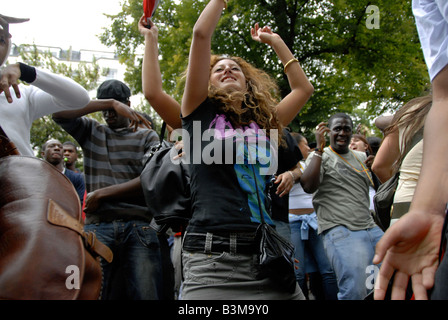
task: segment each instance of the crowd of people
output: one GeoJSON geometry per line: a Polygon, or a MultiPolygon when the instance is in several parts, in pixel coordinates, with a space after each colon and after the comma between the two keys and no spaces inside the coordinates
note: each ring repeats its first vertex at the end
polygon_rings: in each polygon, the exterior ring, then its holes
{"type": "MultiPolygon", "coordinates": [[[[447,262],[443,252],[446,228],[444,224],[447,196],[445,154],[448,150],[445,120],[448,116],[447,80],[448,49],[445,40],[448,36],[448,3],[438,0],[413,0],[413,7],[422,46],[433,86],[431,95],[412,99],[392,116],[376,120],[377,125],[384,133],[384,137],[367,137],[357,132],[351,116],[345,113],[336,113],[316,125],[314,147],[300,134],[286,129],[315,91],[298,61],[280,36],[268,26],[254,25],[249,32],[253,40],[274,50],[283,67],[291,90],[283,99],[277,99],[278,88],[274,79],[240,57],[211,54],[211,40],[220,18],[227,6],[227,0],[210,0],[198,18],[194,27],[182,101],[178,102],[163,90],[158,51],[158,28],[152,21],[141,18],[137,25],[145,41],[142,75],[142,85],[145,98],[171,129],[182,129],[184,141],[191,148],[178,156],[188,160],[189,166],[192,216],[182,232],[157,232],[145,201],[140,176],[145,167],[148,155],[161,140],[145,117],[131,108],[129,86],[118,80],[106,80],[97,89],[96,99],[91,100],[85,89],[70,79],[21,63],[5,66],[0,72],[0,126],[23,156],[35,156],[29,144],[32,121],[48,114],[78,144],[50,139],[42,146],[41,157],[72,181],[83,209],[84,230],[91,232],[114,253],[112,262],[101,260],[103,274],[101,298],[107,300],[119,299],[142,300],[248,299],[293,300],[315,299],[330,300],[362,300],[374,293],[374,299],[383,299],[390,290],[392,299],[447,299],[448,295],[446,282],[447,262]],[[259,245],[258,226],[265,221],[294,246],[296,285],[292,292],[278,286],[269,274],[258,272],[259,245]],[[395,195],[390,227],[383,231],[374,220],[372,198],[378,188],[398,171],[401,177],[395,195]],[[83,173],[76,168],[78,145],[83,153],[83,173]],[[104,124],[85,116],[94,112],[102,112],[104,124]],[[429,150],[424,140],[431,140],[437,147],[429,150]],[[214,149],[213,162],[203,156],[214,149]],[[18,79],[30,85],[18,84],[18,79]],[[268,171],[274,164],[275,172],[268,171]]],[[[27,20],[0,15],[0,62],[5,63],[10,49],[9,25],[27,20]]]]}

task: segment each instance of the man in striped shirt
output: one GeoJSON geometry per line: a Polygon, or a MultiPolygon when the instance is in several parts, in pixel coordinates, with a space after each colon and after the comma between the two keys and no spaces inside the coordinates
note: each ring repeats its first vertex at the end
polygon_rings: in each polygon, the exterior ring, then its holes
{"type": "Polygon", "coordinates": [[[130,126],[130,120],[137,120],[137,113],[130,108],[130,90],[123,82],[115,80],[108,80],[101,84],[97,91],[97,100],[93,100],[84,108],[77,111],[66,111],[53,114],[53,119],[75,139],[82,148],[87,193],[85,212],[86,216],[86,231],[94,231],[100,241],[109,246],[115,255],[111,264],[102,261],[104,277],[102,299],[159,299],[161,290],[161,260],[159,243],[156,233],[149,226],[152,217],[148,211],[141,189],[139,176],[143,169],[143,157],[159,140],[157,133],[151,129],[135,128],[130,126]],[[106,125],[84,116],[96,111],[102,111],[106,125]]]}

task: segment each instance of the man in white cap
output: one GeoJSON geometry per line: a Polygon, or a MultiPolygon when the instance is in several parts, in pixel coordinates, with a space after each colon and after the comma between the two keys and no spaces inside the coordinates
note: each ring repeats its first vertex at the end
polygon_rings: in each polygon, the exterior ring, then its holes
{"type": "MultiPolygon", "coordinates": [[[[64,110],[82,108],[90,102],[88,92],[80,85],[71,79],[50,73],[19,62],[2,68],[0,72],[0,126],[22,155],[35,156],[30,144],[30,131],[33,121],[45,115],[64,110]],[[18,84],[18,79],[31,85],[18,84]]],[[[11,44],[11,36],[9,29],[9,23],[20,23],[30,20],[5,16],[0,14],[0,62],[2,67],[9,55],[11,44]]]]}

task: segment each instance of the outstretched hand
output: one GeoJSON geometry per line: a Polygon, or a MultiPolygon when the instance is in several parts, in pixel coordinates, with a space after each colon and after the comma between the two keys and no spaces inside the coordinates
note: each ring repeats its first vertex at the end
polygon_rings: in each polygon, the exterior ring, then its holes
{"type": "Polygon", "coordinates": [[[0,94],[4,92],[8,102],[12,104],[13,100],[12,95],[10,91],[10,87],[12,87],[16,97],[19,98],[21,97],[19,88],[18,81],[21,75],[19,66],[17,64],[13,64],[7,66],[0,71],[0,94]]]}
{"type": "Polygon", "coordinates": [[[444,220],[443,216],[421,212],[414,212],[410,211],[391,226],[378,243],[376,247],[376,253],[373,262],[375,264],[382,263],[375,285],[374,299],[381,300],[385,297],[389,282],[393,275],[395,275],[392,287],[391,299],[396,300],[405,298],[406,291],[409,279],[412,278],[412,288],[416,300],[424,299],[428,299],[427,291],[433,287],[435,274],[438,265],[439,249],[441,237],[441,233],[444,220]]]}
{"type": "Polygon", "coordinates": [[[271,44],[274,38],[279,38],[279,35],[273,32],[269,26],[259,27],[260,26],[257,22],[252,29],[251,27],[251,36],[253,40],[257,41],[262,43],[271,44]]]}

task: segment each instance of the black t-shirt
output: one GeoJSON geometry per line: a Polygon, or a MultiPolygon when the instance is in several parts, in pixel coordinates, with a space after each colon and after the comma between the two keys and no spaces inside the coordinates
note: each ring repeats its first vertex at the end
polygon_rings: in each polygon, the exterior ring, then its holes
{"type": "Polygon", "coordinates": [[[267,185],[273,175],[277,171],[276,164],[275,144],[271,144],[257,124],[253,123],[246,127],[234,129],[224,114],[219,112],[218,105],[214,100],[206,99],[195,111],[182,119],[184,132],[184,148],[189,156],[190,166],[190,184],[192,199],[192,215],[187,232],[211,232],[215,233],[238,232],[254,232],[260,222],[260,205],[265,221],[272,224],[267,208],[267,185]],[[258,195],[255,181],[258,183],[258,195]],[[253,151],[248,154],[247,149],[253,151]]]}
{"type": "MultiPolygon", "coordinates": [[[[283,134],[283,138],[285,141],[285,145],[280,145],[278,153],[278,165],[277,176],[289,170],[295,166],[299,161],[303,159],[303,156],[295,140],[291,135],[288,130],[284,129],[283,134]]],[[[289,223],[289,194],[287,194],[282,197],[280,197],[275,193],[279,184],[275,184],[273,188],[271,188],[271,195],[272,201],[271,210],[273,219],[289,223]]]]}

